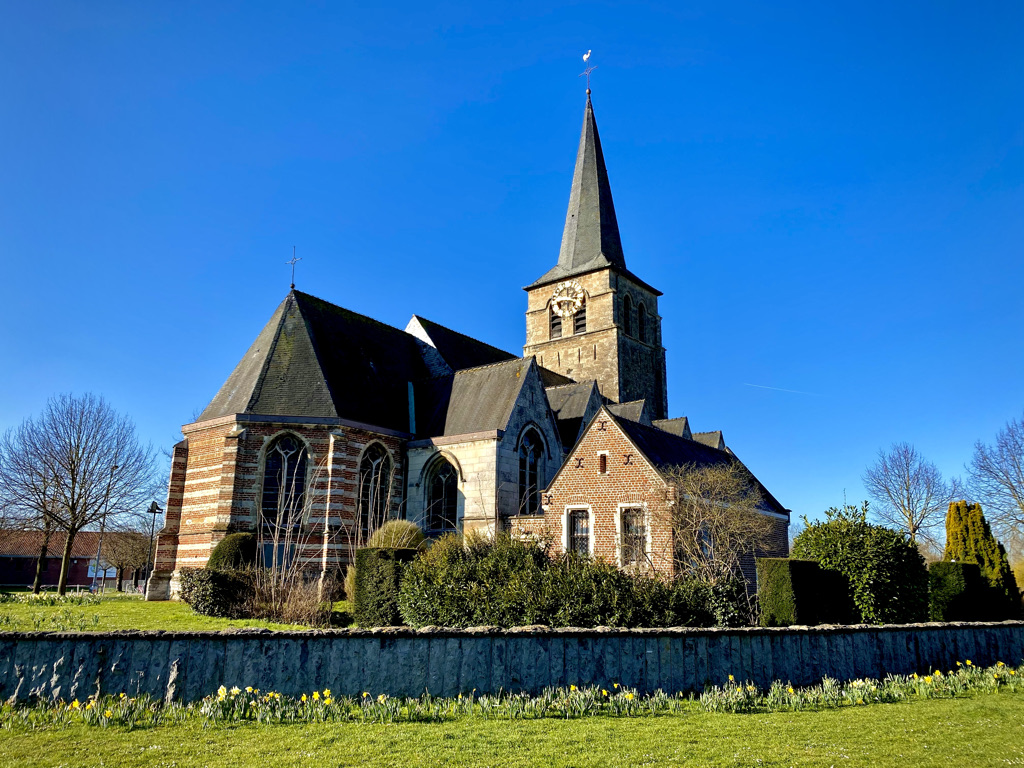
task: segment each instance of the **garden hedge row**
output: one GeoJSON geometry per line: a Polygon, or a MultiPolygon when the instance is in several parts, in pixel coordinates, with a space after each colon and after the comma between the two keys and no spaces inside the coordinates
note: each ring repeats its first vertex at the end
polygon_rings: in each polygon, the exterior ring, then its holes
{"type": "Polygon", "coordinates": [[[414,559],[419,550],[404,548],[361,548],[356,551],[356,562],[353,612],[357,624],[362,627],[396,626],[403,624],[398,607],[399,588],[406,564],[414,559]]]}
{"type": "Polygon", "coordinates": [[[834,624],[850,623],[853,611],[848,580],[841,573],[823,570],[816,561],[785,558],[757,558],[756,562],[760,619],[762,626],[776,626],[834,624]]]}

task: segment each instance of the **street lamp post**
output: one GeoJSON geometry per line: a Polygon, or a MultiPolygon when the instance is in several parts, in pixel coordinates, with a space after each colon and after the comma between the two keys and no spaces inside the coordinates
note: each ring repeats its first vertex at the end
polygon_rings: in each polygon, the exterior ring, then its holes
{"type": "MultiPolygon", "coordinates": [[[[104,501],[104,508],[101,520],[93,579],[92,580],[92,591],[95,591],[96,581],[100,566],[103,536],[104,535],[106,518],[109,507],[109,498],[114,475],[116,471],[119,467],[116,463],[111,466],[104,501]]],[[[102,586],[105,586],[105,576],[106,570],[104,567],[102,586]]]]}
{"type": "Polygon", "coordinates": [[[156,501],[152,501],[148,511],[152,516],[150,541],[149,542],[149,554],[147,559],[146,582],[148,586],[148,580],[152,574],[153,561],[153,553],[155,529],[155,524],[156,518],[162,511],[156,501]]]}

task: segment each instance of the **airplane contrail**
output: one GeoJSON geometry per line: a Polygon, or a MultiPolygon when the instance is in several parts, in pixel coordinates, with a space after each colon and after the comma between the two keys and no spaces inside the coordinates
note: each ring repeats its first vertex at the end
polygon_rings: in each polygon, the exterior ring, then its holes
{"type": "Polygon", "coordinates": [[[814,393],[803,391],[774,387],[749,383],[744,383],[745,386],[766,389],[776,391],[814,396],[822,396],[818,393],[814,393]]]}

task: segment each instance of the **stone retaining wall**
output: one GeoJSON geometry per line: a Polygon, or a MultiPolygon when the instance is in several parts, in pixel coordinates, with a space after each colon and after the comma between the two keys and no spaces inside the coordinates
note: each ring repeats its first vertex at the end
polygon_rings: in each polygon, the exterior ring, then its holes
{"type": "Polygon", "coordinates": [[[0,700],[82,699],[94,692],[148,694],[165,700],[195,701],[221,686],[250,686],[292,695],[330,687],[337,695],[362,693],[417,696],[425,691],[446,697],[475,689],[479,695],[500,690],[538,692],[548,685],[607,685],[615,682],[647,692],[660,688],[668,692],[701,690],[706,683],[724,683],[730,674],[764,687],[777,679],[799,685],[815,684],[827,675],[841,680],[951,669],[957,660],[970,660],[977,665],[1024,661],[1024,622],[868,626],[713,629],[552,629],[544,627],[452,629],[434,628],[284,632],[233,630],[220,632],[0,633],[0,700]]]}

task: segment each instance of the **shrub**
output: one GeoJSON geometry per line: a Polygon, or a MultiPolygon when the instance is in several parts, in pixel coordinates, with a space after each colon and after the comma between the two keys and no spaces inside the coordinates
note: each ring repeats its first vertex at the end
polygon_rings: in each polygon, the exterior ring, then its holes
{"type": "Polygon", "coordinates": [[[414,522],[394,519],[385,523],[375,531],[369,538],[366,546],[370,548],[411,549],[419,549],[423,547],[426,537],[420,528],[414,522]]]}
{"type": "Polygon", "coordinates": [[[978,566],[970,563],[941,561],[929,564],[930,608],[929,618],[933,621],[964,621],[977,620],[981,614],[979,600],[983,596],[985,589],[978,566]]]}
{"type": "Polygon", "coordinates": [[[923,558],[917,548],[900,532],[868,523],[866,519],[868,505],[866,501],[860,509],[848,505],[841,509],[833,508],[826,511],[826,520],[821,522],[804,520],[806,527],[795,539],[792,554],[795,558],[816,560],[823,570],[837,572],[849,580],[855,619],[867,623],[906,623],[926,620],[928,613],[928,575],[923,558]]]}
{"type": "Polygon", "coordinates": [[[207,568],[223,570],[228,569],[235,569],[256,566],[257,546],[256,536],[252,533],[239,532],[229,534],[216,545],[212,551],[206,565],[207,568]]]}
{"type": "Polygon", "coordinates": [[[826,623],[846,623],[850,621],[850,600],[848,580],[839,572],[822,570],[816,561],[788,558],[757,558],[758,599],[760,610],[760,623],[764,626],[816,625],[826,623]]]}
{"type": "Polygon", "coordinates": [[[417,549],[373,548],[359,548],[356,553],[356,569],[353,610],[357,624],[361,627],[395,626],[402,623],[398,607],[398,591],[405,565],[415,557],[417,549]]]}
{"type": "Polygon", "coordinates": [[[439,540],[407,567],[399,592],[398,607],[406,623],[418,627],[429,625],[454,626],[496,625],[505,627],[534,624],[554,626],[704,626],[741,623],[747,615],[745,589],[730,582],[714,587],[688,578],[668,581],[645,575],[631,575],[607,563],[573,555],[549,558],[538,544],[501,535],[492,540],[448,536],[439,540]]]}
{"type": "Polygon", "coordinates": [[[236,618],[245,615],[244,605],[253,591],[253,572],[241,570],[219,570],[208,568],[191,569],[181,569],[180,578],[180,598],[197,613],[210,616],[236,618]]]}
{"type": "Polygon", "coordinates": [[[959,501],[950,504],[946,520],[946,545],[943,560],[978,564],[983,583],[976,598],[980,609],[977,613],[979,619],[1000,620],[1019,616],[1019,597],[1018,586],[1003,546],[993,535],[980,505],[959,501]]]}

